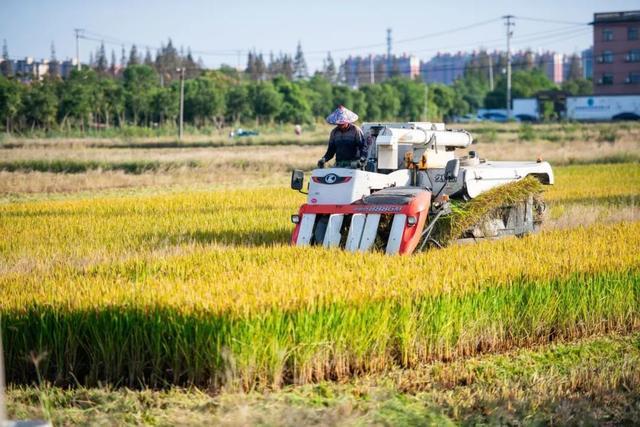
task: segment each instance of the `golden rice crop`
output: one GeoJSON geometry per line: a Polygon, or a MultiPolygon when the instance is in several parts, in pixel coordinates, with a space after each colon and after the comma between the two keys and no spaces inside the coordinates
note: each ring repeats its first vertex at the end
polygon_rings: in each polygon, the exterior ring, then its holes
{"type": "MultiPolygon", "coordinates": [[[[25,356],[31,352],[47,355],[39,369],[48,378],[59,381],[163,384],[167,382],[217,385],[238,383],[245,388],[336,377],[439,358],[445,358],[610,331],[627,331],[640,327],[640,222],[629,222],[546,232],[533,236],[428,252],[409,257],[388,257],[378,253],[356,254],[313,248],[288,247],[289,217],[303,197],[289,190],[264,189],[17,203],[0,206],[0,299],[0,311],[10,377],[14,381],[29,381],[35,375],[25,356]]],[[[586,178],[599,174],[603,179],[593,186],[595,195],[615,194],[622,202],[639,194],[640,182],[626,164],[606,167],[574,167],[558,170],[558,184],[570,194],[580,194],[585,181],[565,180],[564,174],[586,178]],[[619,177],[632,177],[619,191],[619,177]]],[[[563,203],[561,190],[554,190],[553,203],[563,203]]]]}
{"type": "Polygon", "coordinates": [[[625,164],[601,164],[585,166],[578,165],[555,168],[556,184],[545,191],[545,199],[552,202],[593,204],[606,203],[633,202],[638,205],[640,193],[640,163],[627,163],[625,164]]]}

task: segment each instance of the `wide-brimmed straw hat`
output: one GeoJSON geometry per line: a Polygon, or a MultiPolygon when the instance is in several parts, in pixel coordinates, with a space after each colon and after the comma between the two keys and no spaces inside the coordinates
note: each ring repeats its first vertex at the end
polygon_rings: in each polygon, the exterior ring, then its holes
{"type": "Polygon", "coordinates": [[[355,123],[358,119],[358,115],[341,105],[337,109],[330,114],[326,119],[327,123],[336,125],[340,124],[355,123]]]}

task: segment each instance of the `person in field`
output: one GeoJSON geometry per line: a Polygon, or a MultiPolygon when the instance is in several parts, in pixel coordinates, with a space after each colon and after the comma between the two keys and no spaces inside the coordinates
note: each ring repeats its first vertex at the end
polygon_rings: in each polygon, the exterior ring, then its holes
{"type": "Polygon", "coordinates": [[[358,120],[358,115],[341,105],[337,109],[330,114],[326,119],[327,123],[337,125],[330,134],[327,151],[317,164],[318,168],[323,168],[326,162],[332,159],[335,154],[336,160],[336,167],[351,168],[360,168],[365,165],[368,152],[368,146],[362,131],[359,127],[354,124],[358,120]]]}

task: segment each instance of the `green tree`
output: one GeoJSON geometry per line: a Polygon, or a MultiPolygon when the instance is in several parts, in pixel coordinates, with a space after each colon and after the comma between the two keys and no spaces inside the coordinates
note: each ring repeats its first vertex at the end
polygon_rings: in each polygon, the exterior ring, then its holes
{"type": "MultiPolygon", "coordinates": [[[[538,69],[528,71],[523,70],[514,72],[512,78],[512,99],[534,97],[539,91],[548,90],[556,88],[555,84],[549,80],[545,73],[538,69]]],[[[487,108],[506,108],[506,78],[502,77],[498,82],[494,91],[488,93],[484,103],[487,108]]]]}
{"type": "Polygon", "coordinates": [[[54,43],[52,41],[50,48],[50,53],[51,51],[49,63],[48,74],[51,78],[56,78],[60,77],[60,63],[56,56],[56,52],[54,43]]]}
{"type": "Polygon", "coordinates": [[[60,106],[58,116],[62,125],[67,125],[71,123],[79,125],[83,131],[89,122],[94,105],[94,92],[96,89],[96,74],[92,69],[86,69],[79,70],[73,70],[59,90],[60,106]]]}
{"type": "Polygon", "coordinates": [[[562,84],[562,90],[563,90],[574,96],[589,95],[593,94],[593,84],[591,80],[581,78],[564,81],[562,84]]]}
{"type": "Polygon", "coordinates": [[[300,80],[308,78],[308,70],[307,65],[300,42],[298,42],[296,52],[293,63],[293,76],[295,80],[300,80]]]}
{"type": "Polygon", "coordinates": [[[396,89],[399,95],[400,103],[399,118],[408,121],[419,121],[424,115],[426,99],[426,90],[425,85],[421,82],[404,78],[393,78],[390,82],[396,89]]]}
{"type": "Polygon", "coordinates": [[[336,79],[337,72],[336,68],[335,63],[330,52],[327,52],[327,56],[325,60],[323,60],[323,69],[322,74],[329,82],[334,83],[336,79]]]}
{"type": "Polygon", "coordinates": [[[454,100],[455,94],[453,89],[445,85],[437,83],[428,85],[428,95],[430,103],[429,107],[433,106],[434,108],[429,108],[429,116],[439,120],[449,117],[449,115],[454,105],[454,100]]]}
{"type": "Polygon", "coordinates": [[[380,120],[383,115],[381,104],[382,103],[383,85],[377,84],[370,85],[366,85],[360,88],[360,92],[364,95],[367,106],[366,115],[362,116],[368,121],[376,121],[380,120]]]}
{"type": "Polygon", "coordinates": [[[184,96],[184,110],[185,120],[201,125],[205,125],[210,118],[216,125],[222,123],[225,101],[223,91],[211,79],[204,77],[197,78],[185,81],[184,96]]]}
{"type": "Polygon", "coordinates": [[[429,99],[437,109],[438,111],[429,113],[430,117],[434,117],[439,120],[447,121],[454,116],[465,114],[468,110],[468,104],[463,100],[461,96],[453,87],[440,84],[431,84],[429,87],[429,99]]]}
{"type": "Polygon", "coordinates": [[[350,109],[353,109],[353,97],[352,90],[347,86],[341,85],[333,86],[332,91],[333,96],[332,109],[338,107],[336,106],[342,105],[350,109]]]}
{"type": "Polygon", "coordinates": [[[238,123],[251,114],[251,105],[249,97],[249,91],[246,84],[237,84],[230,87],[226,97],[226,110],[231,119],[234,123],[238,123]]]}
{"type": "Polygon", "coordinates": [[[96,65],[96,71],[101,75],[106,75],[108,71],[109,66],[105,48],[104,43],[101,44],[97,51],[95,59],[96,65]]]}
{"type": "Polygon", "coordinates": [[[151,102],[153,94],[157,85],[157,76],[151,67],[143,65],[131,65],[126,68],[123,74],[123,83],[125,91],[125,103],[127,114],[132,119],[134,124],[140,124],[139,120],[143,119],[144,123],[147,123],[151,113],[151,102]]]}
{"type": "Polygon", "coordinates": [[[367,109],[368,107],[365,95],[362,91],[358,90],[354,90],[352,93],[352,103],[353,101],[352,107],[353,111],[357,113],[359,116],[363,118],[367,116],[367,109]]]}
{"type": "Polygon", "coordinates": [[[398,118],[400,109],[400,97],[398,92],[395,87],[391,84],[385,82],[381,84],[382,91],[380,99],[380,105],[381,115],[378,120],[392,120],[398,118]]]}
{"type": "Polygon", "coordinates": [[[3,41],[2,53],[2,57],[3,61],[0,64],[0,73],[6,77],[10,77],[14,75],[13,63],[9,56],[8,46],[5,38],[3,41]]]}
{"type": "Polygon", "coordinates": [[[140,65],[141,60],[136,46],[137,45],[133,44],[130,50],[129,58],[127,63],[127,67],[128,66],[140,65]]]}
{"type": "Polygon", "coordinates": [[[174,122],[178,116],[179,112],[179,90],[178,85],[173,85],[170,87],[156,87],[151,98],[151,104],[153,121],[162,125],[168,122],[174,122]]]}
{"type": "Polygon", "coordinates": [[[0,75],[0,123],[4,123],[6,132],[13,132],[13,122],[15,118],[21,110],[23,94],[23,87],[20,83],[0,75]]]}
{"type": "Polygon", "coordinates": [[[105,123],[106,127],[111,126],[117,120],[120,124],[124,121],[123,116],[125,105],[125,96],[123,87],[115,80],[106,78],[98,80],[98,90],[101,94],[100,113],[102,121],[105,123]]]}
{"type": "Polygon", "coordinates": [[[310,106],[306,97],[300,85],[285,79],[283,76],[278,76],[273,82],[275,88],[282,96],[283,102],[279,113],[277,117],[278,120],[291,123],[307,123],[312,121],[312,115],[310,106]]]}
{"type": "Polygon", "coordinates": [[[270,82],[259,82],[250,86],[249,94],[253,104],[252,108],[258,123],[263,122],[271,122],[280,112],[282,105],[282,96],[274,87],[270,82]]]}
{"type": "Polygon", "coordinates": [[[490,90],[489,84],[488,80],[477,74],[469,74],[465,73],[464,77],[456,80],[453,85],[453,88],[464,103],[463,106],[466,106],[466,110],[463,114],[470,111],[475,111],[479,108],[483,107],[485,99],[490,90]]]}
{"type": "Polygon", "coordinates": [[[329,114],[335,106],[333,99],[332,85],[328,79],[321,75],[316,74],[308,81],[307,86],[308,90],[307,92],[312,113],[314,117],[323,118],[329,114]]]}
{"type": "Polygon", "coordinates": [[[23,106],[24,116],[28,125],[34,126],[48,130],[55,124],[58,107],[58,99],[56,95],[55,81],[46,79],[43,82],[33,82],[25,92],[23,106]]]}

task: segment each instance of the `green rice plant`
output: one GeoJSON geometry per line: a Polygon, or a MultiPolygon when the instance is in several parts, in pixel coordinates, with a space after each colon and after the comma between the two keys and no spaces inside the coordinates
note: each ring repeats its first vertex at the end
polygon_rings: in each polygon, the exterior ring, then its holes
{"type": "Polygon", "coordinates": [[[452,358],[613,331],[626,332],[640,327],[640,263],[636,252],[640,244],[640,224],[634,223],[556,232],[469,247],[454,247],[409,258],[390,258],[380,254],[355,255],[319,249],[265,247],[241,250],[203,249],[188,255],[173,256],[160,261],[135,259],[121,263],[106,263],[90,269],[62,267],[36,278],[26,274],[5,275],[0,283],[0,299],[10,378],[14,382],[28,382],[33,379],[32,367],[24,362],[27,351],[50,355],[40,363],[43,376],[62,384],[77,380],[84,384],[161,385],[165,382],[251,389],[350,376],[400,366],[411,366],[429,360],[452,358]],[[326,265],[334,265],[328,275],[326,265]]]}

